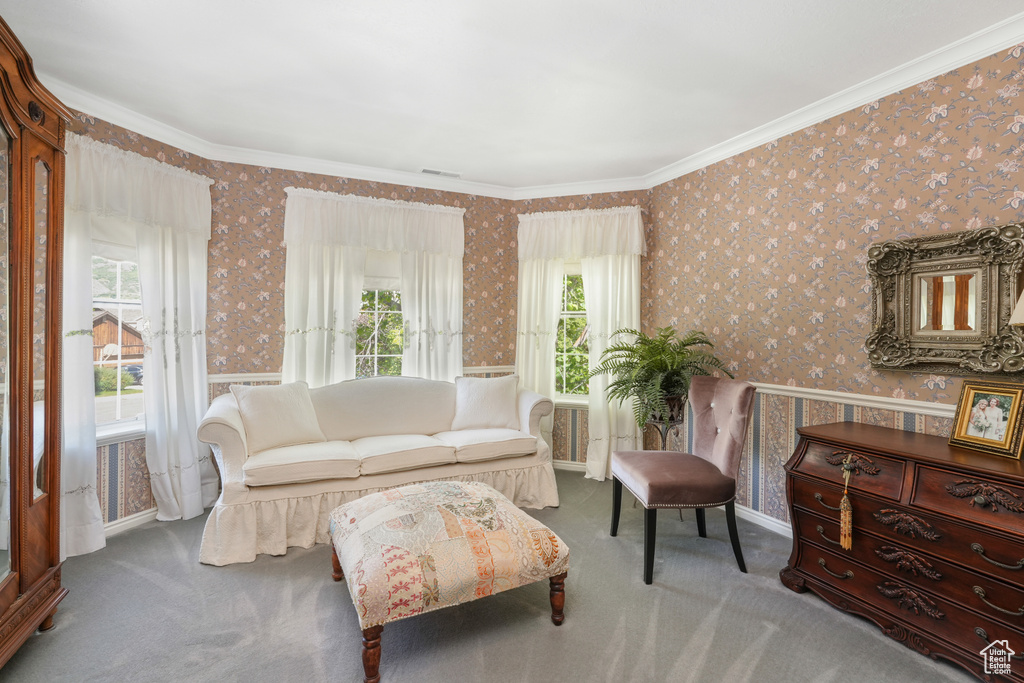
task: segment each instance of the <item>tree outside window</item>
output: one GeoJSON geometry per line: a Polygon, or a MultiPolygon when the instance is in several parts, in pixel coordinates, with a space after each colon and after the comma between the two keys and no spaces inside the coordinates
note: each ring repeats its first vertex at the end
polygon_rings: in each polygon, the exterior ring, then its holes
{"type": "Polygon", "coordinates": [[[363,290],[362,303],[357,325],[356,356],[356,377],[360,378],[381,375],[401,375],[403,347],[403,324],[400,292],[392,290],[363,290]]]}
{"type": "Polygon", "coordinates": [[[586,314],[582,275],[565,275],[563,279],[562,298],[562,309],[559,320],[556,344],[556,393],[563,395],[589,395],[589,350],[587,337],[589,329],[586,314]]]}
{"type": "Polygon", "coordinates": [[[93,353],[96,405],[96,423],[100,425],[143,418],[144,412],[143,389],[144,380],[141,293],[138,264],[127,261],[116,261],[94,256],[92,260],[93,314],[93,353]]]}

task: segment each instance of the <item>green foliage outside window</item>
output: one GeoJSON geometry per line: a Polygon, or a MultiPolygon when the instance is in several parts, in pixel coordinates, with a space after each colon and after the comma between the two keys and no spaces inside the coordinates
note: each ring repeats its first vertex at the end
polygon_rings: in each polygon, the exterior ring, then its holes
{"type": "Polygon", "coordinates": [[[109,395],[118,391],[118,379],[120,379],[120,389],[125,389],[134,383],[134,379],[132,375],[126,371],[122,371],[119,373],[115,367],[106,367],[94,366],[94,382],[96,395],[109,395]]]}
{"type": "Polygon", "coordinates": [[[565,395],[589,395],[589,362],[588,331],[582,275],[566,275],[563,280],[562,311],[559,321],[556,344],[556,392],[565,395]]]}
{"type": "Polygon", "coordinates": [[[357,324],[356,355],[356,377],[360,378],[381,375],[401,375],[403,346],[403,321],[401,311],[401,296],[399,291],[379,290],[363,291],[361,308],[357,324]]]}

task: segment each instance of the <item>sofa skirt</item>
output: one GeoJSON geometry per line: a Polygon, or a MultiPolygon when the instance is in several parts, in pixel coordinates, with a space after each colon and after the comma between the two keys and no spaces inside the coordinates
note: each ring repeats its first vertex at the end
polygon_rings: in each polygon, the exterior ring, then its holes
{"type": "MultiPolygon", "coordinates": [[[[226,502],[224,493],[211,512],[205,527],[200,553],[200,563],[219,566],[254,561],[258,554],[284,555],[289,547],[309,548],[318,543],[330,544],[329,524],[331,511],[338,506],[369,494],[403,485],[442,479],[467,482],[479,481],[492,486],[519,507],[534,508],[558,506],[558,494],[553,467],[550,460],[532,466],[459,474],[445,473],[433,478],[423,477],[431,470],[418,470],[396,473],[407,476],[408,480],[377,487],[351,490],[330,490],[289,497],[226,502]]],[[[339,484],[358,485],[358,480],[339,480],[339,484]]]]}

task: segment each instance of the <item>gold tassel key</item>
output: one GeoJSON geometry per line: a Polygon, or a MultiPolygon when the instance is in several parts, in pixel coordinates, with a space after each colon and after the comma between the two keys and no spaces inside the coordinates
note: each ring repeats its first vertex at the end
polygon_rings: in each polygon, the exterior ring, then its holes
{"type": "Polygon", "coordinates": [[[848,486],[851,473],[850,461],[852,456],[848,456],[843,465],[844,489],[844,493],[840,503],[840,546],[845,550],[850,550],[852,547],[852,506],[848,494],[848,486]]]}

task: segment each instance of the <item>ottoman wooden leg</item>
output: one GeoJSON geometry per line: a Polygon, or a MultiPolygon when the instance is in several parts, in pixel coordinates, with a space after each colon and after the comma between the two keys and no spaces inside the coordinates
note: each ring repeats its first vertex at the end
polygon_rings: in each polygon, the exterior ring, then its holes
{"type": "Polygon", "coordinates": [[[332,565],[333,569],[332,574],[333,581],[341,581],[344,577],[343,571],[336,550],[332,542],[332,565]]]}
{"type": "Polygon", "coordinates": [[[380,683],[379,669],[381,653],[380,649],[381,641],[382,626],[378,625],[362,630],[362,658],[364,670],[364,683],[380,683]]]}
{"type": "Polygon", "coordinates": [[[567,576],[567,571],[550,578],[550,600],[552,611],[551,619],[556,626],[561,625],[564,621],[564,606],[565,602],[564,583],[567,576]]]}

